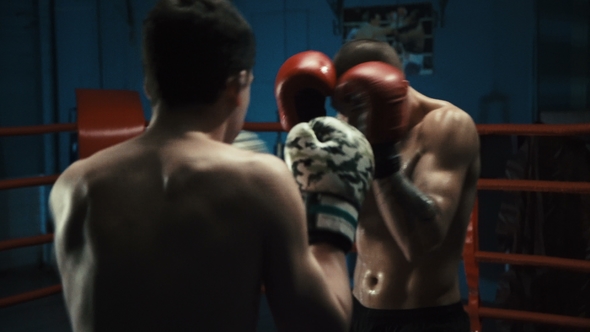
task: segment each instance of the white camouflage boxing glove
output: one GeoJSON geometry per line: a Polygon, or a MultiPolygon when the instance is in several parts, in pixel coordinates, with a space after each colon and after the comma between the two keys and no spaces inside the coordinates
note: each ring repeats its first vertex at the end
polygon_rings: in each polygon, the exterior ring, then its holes
{"type": "Polygon", "coordinates": [[[319,117],[309,122],[299,123],[290,130],[285,142],[285,160],[299,187],[306,205],[308,227],[310,243],[327,242],[347,252],[351,249],[356,231],[359,210],[372,181],[374,169],[373,154],[369,143],[360,131],[344,122],[332,117],[319,117]]]}

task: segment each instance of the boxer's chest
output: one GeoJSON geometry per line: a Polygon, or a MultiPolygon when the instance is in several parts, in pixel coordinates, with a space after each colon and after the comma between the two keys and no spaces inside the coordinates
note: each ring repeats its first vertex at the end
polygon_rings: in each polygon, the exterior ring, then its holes
{"type": "Polygon", "coordinates": [[[408,178],[412,179],[413,169],[414,171],[415,167],[423,153],[423,148],[421,142],[419,132],[420,134],[421,124],[419,124],[411,129],[408,133],[404,139],[397,144],[397,148],[401,158],[402,163],[401,170],[408,178]]]}

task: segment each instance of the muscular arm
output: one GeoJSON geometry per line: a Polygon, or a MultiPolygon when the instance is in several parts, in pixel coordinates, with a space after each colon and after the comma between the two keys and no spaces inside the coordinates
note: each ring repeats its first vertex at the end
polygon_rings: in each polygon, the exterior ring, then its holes
{"type": "Polygon", "coordinates": [[[469,169],[479,157],[479,138],[474,124],[469,115],[460,110],[449,107],[429,112],[417,130],[419,151],[403,170],[387,178],[374,181],[375,194],[381,214],[388,228],[409,261],[414,261],[424,254],[438,247],[446,237],[450,224],[454,220],[461,197],[465,194],[465,190],[471,190],[475,188],[466,188],[466,182],[475,186],[475,179],[467,179],[469,169]]]}
{"type": "Polygon", "coordinates": [[[274,181],[260,184],[269,192],[263,197],[266,201],[264,210],[266,215],[265,260],[263,275],[267,298],[277,326],[282,331],[347,331],[351,312],[351,297],[344,252],[328,244],[308,245],[304,206],[298,189],[286,166],[282,163],[273,165],[274,181]]]}
{"type": "MultiPolygon", "coordinates": [[[[67,253],[78,250],[83,244],[83,228],[86,215],[87,206],[86,201],[86,189],[82,181],[82,173],[81,166],[82,162],[77,162],[64,171],[52,188],[49,199],[49,207],[55,226],[55,232],[56,236],[55,243],[58,263],[63,262],[63,256],[67,253]]],[[[60,263],[60,271],[64,268],[60,263]]]]}
{"type": "MultiPolygon", "coordinates": [[[[78,161],[65,170],[55,183],[51,191],[49,199],[49,206],[55,225],[55,239],[54,244],[60,277],[64,286],[64,295],[72,325],[75,330],[82,330],[86,327],[81,324],[92,322],[93,317],[88,302],[83,300],[83,296],[72,291],[79,284],[85,282],[81,277],[80,266],[88,261],[88,252],[85,245],[85,223],[88,205],[87,200],[87,189],[83,179],[82,165],[84,161],[78,161]]],[[[86,293],[86,297],[92,296],[86,293]]]]}

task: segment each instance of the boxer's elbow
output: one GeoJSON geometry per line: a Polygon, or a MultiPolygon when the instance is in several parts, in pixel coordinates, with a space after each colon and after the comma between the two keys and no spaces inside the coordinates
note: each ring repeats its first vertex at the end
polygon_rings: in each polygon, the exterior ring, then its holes
{"type": "Polygon", "coordinates": [[[344,297],[338,297],[337,302],[338,300],[338,309],[340,316],[338,322],[339,328],[345,331],[349,331],[352,317],[352,305],[351,296],[346,296],[344,297]]]}

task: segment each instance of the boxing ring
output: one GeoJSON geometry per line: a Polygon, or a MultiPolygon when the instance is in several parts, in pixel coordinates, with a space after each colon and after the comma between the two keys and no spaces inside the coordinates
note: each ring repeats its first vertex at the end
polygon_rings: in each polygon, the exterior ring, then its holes
{"type": "MultiPolygon", "coordinates": [[[[145,129],[146,125],[138,92],[132,91],[107,90],[76,90],[78,118],[76,123],[69,123],[7,128],[0,128],[0,137],[57,133],[78,133],[79,157],[84,158],[101,149],[138,135],[145,129]]],[[[481,305],[479,285],[479,263],[508,264],[512,265],[551,268],[590,274],[590,261],[559,258],[545,256],[488,252],[479,250],[478,223],[478,203],[476,199],[468,229],[463,254],[468,290],[468,300],[465,308],[470,317],[472,331],[482,331],[481,322],[483,318],[537,323],[565,327],[590,329],[590,319],[586,318],[486,307],[481,305]]],[[[518,191],[590,194],[590,183],[578,182],[498,179],[482,179],[478,180],[478,191],[518,191]]],[[[536,124],[530,125],[504,124],[476,125],[480,135],[557,136],[590,135],[590,124],[560,125],[536,124]]],[[[59,284],[1,298],[0,309],[60,293],[63,287],[59,284]]],[[[24,178],[0,180],[0,190],[4,190],[35,186],[52,185],[60,174],[54,174],[24,178]]],[[[20,248],[53,243],[53,234],[43,234],[22,238],[18,238],[0,241],[0,252],[20,248]]],[[[259,132],[277,132],[284,131],[279,123],[245,123],[243,130],[259,132]]]]}

